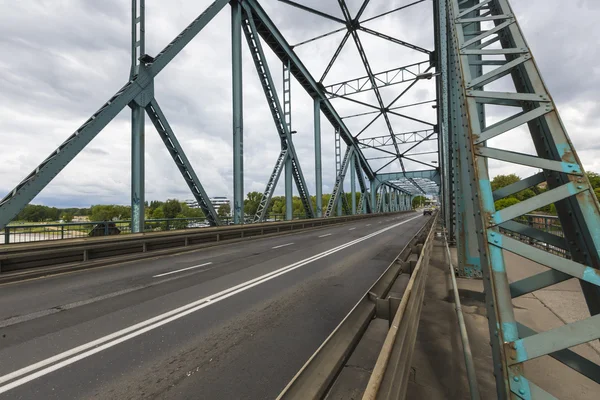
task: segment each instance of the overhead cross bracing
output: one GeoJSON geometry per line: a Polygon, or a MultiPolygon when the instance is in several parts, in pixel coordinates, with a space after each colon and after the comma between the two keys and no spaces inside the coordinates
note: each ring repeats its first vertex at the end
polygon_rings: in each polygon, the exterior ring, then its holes
{"type": "MultiPolygon", "coordinates": [[[[419,2],[397,9],[386,9],[363,1],[357,11],[355,5],[341,1],[334,5],[339,15],[333,19],[345,29],[343,42],[324,72],[314,71],[303,64],[298,47],[290,44],[257,1],[232,3],[233,133],[233,220],[237,223],[262,220],[282,169],[276,155],[272,162],[275,166],[256,216],[244,218],[243,112],[241,68],[241,45],[243,35],[247,39],[261,81],[276,124],[284,108],[292,105],[269,80],[278,68],[272,65],[268,72],[268,60],[262,60],[255,44],[257,37],[288,69],[288,73],[315,102],[315,116],[323,114],[334,130],[339,130],[343,144],[355,149],[349,181],[359,181],[362,213],[373,209],[372,199],[377,197],[366,180],[373,182],[379,173],[399,171],[408,172],[416,166],[436,169],[435,139],[436,122],[431,99],[405,102],[408,94],[424,82],[433,82],[432,45],[416,43],[376,30],[376,24],[414,7],[426,6],[426,2],[419,2]],[[392,46],[394,54],[404,48],[417,55],[419,60],[398,63],[401,53],[394,57],[394,66],[381,66],[368,52],[372,46],[370,40],[382,41],[392,46]],[[348,78],[336,72],[339,62],[344,61],[344,45],[358,49],[361,67],[356,75],[348,78]],[[391,152],[384,146],[371,145],[384,131],[389,138],[391,152]],[[427,118],[411,110],[416,107],[424,107],[431,111],[427,118]],[[419,134],[404,134],[411,131],[427,131],[427,136],[420,141],[419,134]],[[367,118],[372,121],[359,128],[355,126],[367,118]],[[355,112],[351,116],[343,111],[354,108],[355,112]],[[391,161],[379,157],[393,154],[391,161]],[[363,96],[375,96],[373,101],[363,96]],[[278,98],[285,98],[278,106],[278,98]]],[[[155,96],[154,79],[226,5],[226,1],[215,1],[160,52],[146,55],[146,33],[152,29],[145,19],[146,0],[132,0],[132,23],[130,80],[62,145],[0,201],[0,226],[4,226],[60,172],[126,105],[132,109],[132,173],[131,177],[132,231],[140,232],[144,230],[145,176],[145,111],[158,130],[172,158],[213,226],[221,223],[202,186],[202,172],[195,171],[178,142],[167,111],[157,115],[159,92],[155,96]]],[[[287,132],[282,138],[282,150],[287,150],[283,159],[287,199],[291,198],[293,176],[307,216],[321,215],[323,207],[319,199],[313,212],[309,191],[291,140],[291,120],[286,124],[287,132]]],[[[409,197],[415,190],[404,190],[397,185],[394,189],[409,197]]],[[[408,178],[419,193],[424,193],[423,186],[408,178]]],[[[320,154],[315,161],[315,169],[322,171],[320,154]]],[[[341,191],[348,190],[344,181],[339,186],[341,191]]],[[[316,194],[322,193],[322,187],[317,187],[316,194]]],[[[305,8],[298,15],[307,14],[305,8]]]]}
{"type": "MultiPolygon", "coordinates": [[[[320,77],[319,81],[328,97],[343,116],[344,121],[376,174],[388,172],[406,172],[425,169],[438,170],[437,120],[435,100],[421,98],[426,92],[435,96],[435,76],[433,36],[412,38],[411,32],[398,28],[395,32],[381,31],[378,26],[394,21],[395,25],[401,28],[403,13],[420,12],[431,9],[430,1],[415,1],[400,7],[386,7],[368,1],[352,2],[341,1],[322,4],[281,0],[281,2],[298,9],[298,18],[305,14],[312,14],[316,20],[333,29],[311,38],[305,38],[294,45],[294,50],[300,54],[308,54],[317,49],[320,42],[325,48],[333,49],[328,63],[313,67],[313,74],[320,77]],[[381,62],[382,58],[394,59],[389,62],[381,62]],[[407,60],[402,65],[398,65],[398,60],[407,60]]],[[[417,182],[408,176],[408,185],[401,186],[410,194],[430,194],[435,191],[435,184],[428,182],[417,182]]]]}

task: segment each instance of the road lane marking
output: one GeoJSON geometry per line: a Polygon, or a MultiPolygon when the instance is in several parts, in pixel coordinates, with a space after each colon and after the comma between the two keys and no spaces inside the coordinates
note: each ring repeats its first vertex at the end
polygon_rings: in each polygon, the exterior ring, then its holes
{"type": "Polygon", "coordinates": [[[371,226],[371,224],[367,224],[366,226],[369,227],[367,226],[371,226]]]}
{"type": "Polygon", "coordinates": [[[351,228],[350,227],[349,231],[356,229],[355,227],[351,228]]]}
{"type": "Polygon", "coordinates": [[[329,234],[326,234],[318,236],[320,238],[326,237],[332,235],[332,233],[327,233],[329,234]]]}
{"type": "Polygon", "coordinates": [[[0,377],[0,385],[12,380],[13,381],[0,387],[0,395],[12,389],[109,348],[147,332],[225,299],[299,268],[347,248],[423,216],[419,215],[381,229],[377,231],[294,263],[258,277],[229,288],[217,293],[172,310],[105,336],[63,352],[0,377]]]}
{"type": "Polygon", "coordinates": [[[272,249],[275,249],[291,245],[295,244],[292,242],[293,243],[289,243],[285,244],[272,247],[272,249]]]}
{"type": "Polygon", "coordinates": [[[212,262],[209,262],[198,265],[181,269],[164,273],[152,276],[154,277],[152,278],[156,278],[172,274],[189,270],[201,267],[212,264],[212,262]]]}

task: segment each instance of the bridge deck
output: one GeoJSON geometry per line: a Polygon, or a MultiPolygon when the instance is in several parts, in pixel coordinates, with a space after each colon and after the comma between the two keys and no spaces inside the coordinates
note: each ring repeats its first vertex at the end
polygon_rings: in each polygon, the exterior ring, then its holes
{"type": "MultiPolygon", "coordinates": [[[[232,399],[275,397],[428,218],[417,213],[380,217],[276,237],[219,246],[190,253],[71,273],[0,286],[0,337],[0,398],[34,398],[57,399],[82,398],[145,398],[150,397],[232,399]],[[84,350],[71,350],[136,324],[143,324],[153,317],[237,286],[241,289],[197,305],[200,309],[173,321],[119,343],[123,332],[106,341],[106,349],[75,362],[73,357],[98,350],[94,345],[84,350]],[[57,369],[33,380],[35,369],[3,382],[7,374],[69,350],[62,366],[58,360],[47,364],[57,369]],[[247,282],[293,264],[298,268],[253,287],[247,282]],[[206,265],[167,275],[161,275],[202,264],[206,265]],[[16,388],[1,393],[14,381],[16,388]],[[348,244],[344,251],[330,252],[348,244]],[[352,242],[378,232],[376,236],[352,242]]],[[[130,334],[141,333],[141,326],[130,334]]]]}

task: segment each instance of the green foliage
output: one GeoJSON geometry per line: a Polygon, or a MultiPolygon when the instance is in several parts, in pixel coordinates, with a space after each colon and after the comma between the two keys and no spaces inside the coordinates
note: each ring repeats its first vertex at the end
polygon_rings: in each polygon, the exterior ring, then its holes
{"type": "Polygon", "coordinates": [[[163,211],[165,216],[165,218],[174,218],[179,214],[182,212],[182,207],[180,202],[176,199],[168,199],[162,206],[163,211]]]}
{"type": "Polygon", "coordinates": [[[427,199],[423,196],[417,196],[413,198],[412,203],[412,207],[414,208],[416,208],[420,205],[418,204],[422,204],[424,205],[427,199]]]}
{"type": "Polygon", "coordinates": [[[515,174],[510,174],[508,175],[498,175],[491,180],[492,191],[496,191],[496,190],[509,185],[517,182],[521,180],[521,178],[515,174]]]}
{"type": "Polygon", "coordinates": [[[153,210],[151,217],[153,219],[161,219],[165,218],[165,214],[162,206],[159,207],[153,210]]]}
{"type": "Polygon", "coordinates": [[[600,174],[593,172],[590,172],[586,173],[587,176],[593,189],[597,189],[600,188],[600,174]]]}
{"type": "MultiPolygon", "coordinates": [[[[174,221],[170,221],[170,229],[185,229],[189,223],[189,221],[187,220],[178,220],[174,221]]],[[[186,216],[180,213],[175,216],[175,218],[179,219],[186,218],[186,216]]]]}
{"type": "Polygon", "coordinates": [[[193,208],[189,207],[186,203],[181,203],[181,214],[185,216],[187,218],[204,218],[205,216],[201,209],[199,208],[193,208]]]}
{"type": "Polygon", "coordinates": [[[522,191],[521,191],[510,197],[514,197],[513,196],[519,200],[519,201],[523,201],[532,197],[536,196],[536,193],[531,189],[526,189],[522,191]]]}
{"type": "Polygon", "coordinates": [[[73,218],[73,214],[68,213],[64,213],[61,218],[64,222],[72,222],[73,218]]]}
{"type": "Polygon", "coordinates": [[[495,206],[496,210],[501,210],[508,207],[518,203],[520,202],[517,198],[513,197],[506,197],[508,198],[501,199],[495,202],[495,206]]]}
{"type": "Polygon", "coordinates": [[[272,196],[271,201],[269,209],[269,214],[283,214],[285,211],[285,197],[283,196],[272,196]]]}
{"type": "Polygon", "coordinates": [[[247,194],[247,199],[244,200],[244,214],[248,216],[253,216],[256,214],[260,201],[262,197],[262,193],[254,191],[247,194]]]}
{"type": "Polygon", "coordinates": [[[231,211],[231,208],[229,204],[223,204],[219,207],[218,211],[218,215],[221,217],[229,216],[231,211]]]}
{"type": "Polygon", "coordinates": [[[130,219],[131,213],[131,206],[109,205],[95,205],[91,207],[90,221],[100,221],[121,220],[130,219]]]}

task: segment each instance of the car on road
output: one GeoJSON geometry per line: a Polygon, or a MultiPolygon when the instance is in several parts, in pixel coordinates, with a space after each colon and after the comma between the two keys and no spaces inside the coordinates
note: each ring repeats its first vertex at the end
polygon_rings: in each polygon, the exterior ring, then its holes
{"type": "Polygon", "coordinates": [[[432,215],[433,211],[433,209],[431,208],[426,208],[424,209],[423,210],[423,215],[432,215]]]}

